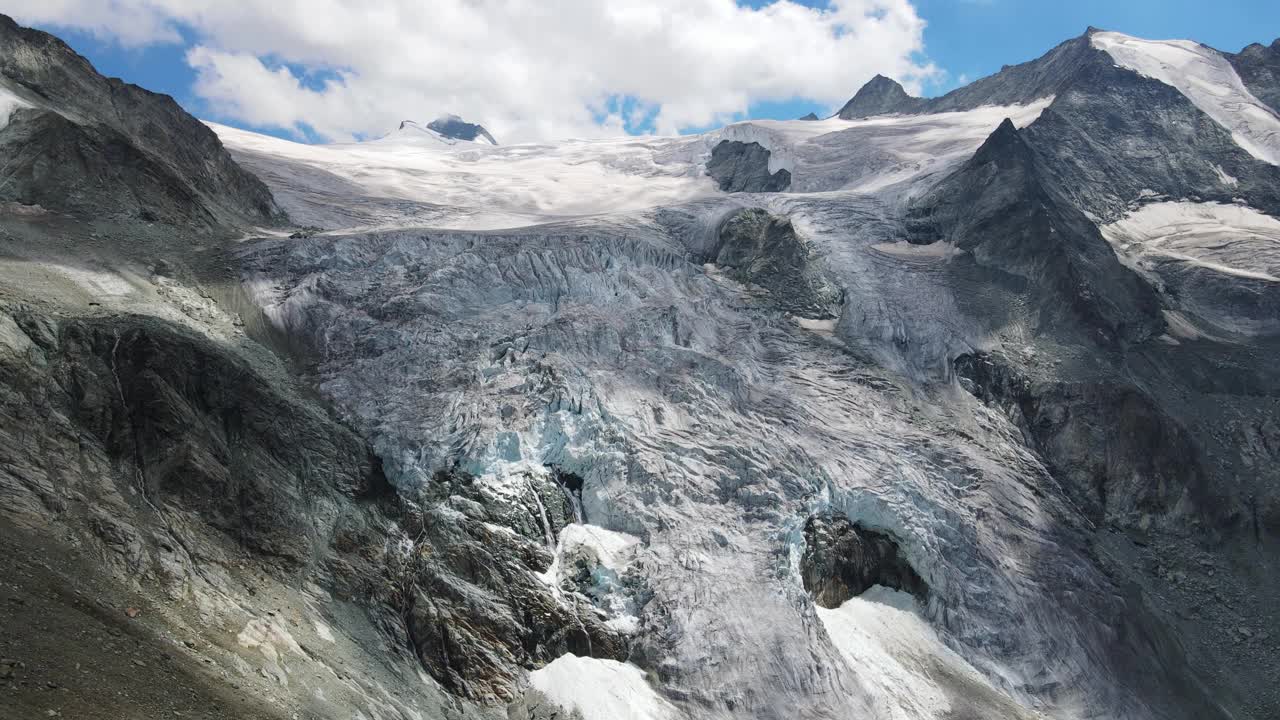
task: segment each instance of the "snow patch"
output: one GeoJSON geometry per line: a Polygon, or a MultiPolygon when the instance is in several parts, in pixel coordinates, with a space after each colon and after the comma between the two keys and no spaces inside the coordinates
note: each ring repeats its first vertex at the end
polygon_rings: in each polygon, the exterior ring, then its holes
{"type": "Polygon", "coordinates": [[[96,297],[120,297],[128,295],[134,292],[134,287],[121,275],[115,273],[58,265],[51,267],[87,292],[96,297]]]}
{"type": "Polygon", "coordinates": [[[586,554],[595,564],[591,571],[592,586],[590,590],[594,603],[608,615],[607,626],[625,634],[633,634],[639,630],[639,620],[632,600],[622,587],[621,578],[634,560],[641,545],[640,539],[629,534],[607,530],[597,526],[575,523],[564,527],[561,531],[552,563],[545,572],[538,575],[539,579],[553,589],[558,596],[561,592],[561,577],[562,559],[575,554],[586,554]]]}
{"type": "Polygon", "coordinates": [[[676,708],[656,693],[646,680],[642,670],[634,665],[613,660],[582,657],[566,654],[530,674],[530,684],[568,712],[576,710],[581,713],[583,720],[674,720],[677,716],[676,708]]]}
{"type": "Polygon", "coordinates": [[[975,668],[944,644],[935,631],[917,612],[915,599],[909,594],[879,586],[874,586],[862,595],[852,598],[836,609],[816,608],[819,619],[851,672],[866,689],[877,716],[891,720],[915,720],[947,717],[952,710],[947,691],[940,681],[953,688],[955,681],[993,693],[997,692],[975,668]]]}
{"type": "Polygon", "coordinates": [[[1100,228],[1104,237],[1125,257],[1141,263],[1144,259],[1169,258],[1233,276],[1280,283],[1280,220],[1243,205],[1170,201],[1145,205],[1123,218],[1100,228]]]}
{"type": "Polygon", "coordinates": [[[909,243],[905,240],[891,243],[873,243],[872,248],[884,254],[915,258],[931,259],[948,259],[964,252],[951,243],[940,241],[925,245],[909,243]]]}
{"type": "Polygon", "coordinates": [[[33,106],[28,102],[19,97],[11,91],[0,84],[0,130],[7,126],[13,113],[19,109],[33,106]]]}
{"type": "Polygon", "coordinates": [[[319,621],[313,621],[313,626],[318,637],[329,643],[335,643],[336,641],[331,629],[325,624],[319,621]]]}
{"type": "Polygon", "coordinates": [[[1235,187],[1239,182],[1237,178],[1228,174],[1221,166],[1214,164],[1213,168],[1220,182],[1225,185],[1235,187]]]}
{"type": "Polygon", "coordinates": [[[1280,165],[1280,117],[1249,92],[1228,60],[1217,51],[1195,42],[1182,40],[1149,41],[1113,32],[1097,32],[1090,37],[1093,47],[1107,52],[1118,65],[1176,88],[1196,106],[1229,132],[1237,144],[1255,157],[1273,165],[1280,165]]]}

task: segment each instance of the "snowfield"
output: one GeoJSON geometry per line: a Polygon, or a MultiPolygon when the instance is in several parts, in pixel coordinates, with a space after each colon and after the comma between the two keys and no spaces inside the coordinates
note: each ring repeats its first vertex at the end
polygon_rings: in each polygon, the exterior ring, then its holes
{"type": "Polygon", "coordinates": [[[568,711],[581,713],[582,720],[676,720],[679,716],[675,708],[655,692],[645,679],[643,671],[633,665],[611,660],[588,658],[567,654],[530,674],[531,685],[568,711]]]}
{"type": "Polygon", "coordinates": [[[1182,201],[1153,203],[1144,206],[1119,221],[1101,227],[1103,234],[1124,255],[1138,259],[1164,257],[1234,276],[1280,283],[1280,220],[1246,206],[1182,201]]]}
{"type": "Polygon", "coordinates": [[[436,133],[401,130],[374,141],[328,145],[306,145],[212,123],[207,123],[243,164],[271,181],[277,197],[297,222],[335,229],[423,226],[445,229],[489,230],[626,213],[722,196],[703,167],[714,146],[722,140],[757,142],[770,151],[770,171],[791,170],[794,192],[843,191],[867,195],[893,186],[909,187],[966,159],[1006,116],[1021,127],[1037,119],[1052,97],[1027,105],[983,107],[972,111],[913,116],[892,116],[853,120],[740,122],[702,136],[637,137],[504,146],[441,140],[436,133]],[[333,206],[355,194],[384,209],[376,218],[333,218],[333,206]]]}

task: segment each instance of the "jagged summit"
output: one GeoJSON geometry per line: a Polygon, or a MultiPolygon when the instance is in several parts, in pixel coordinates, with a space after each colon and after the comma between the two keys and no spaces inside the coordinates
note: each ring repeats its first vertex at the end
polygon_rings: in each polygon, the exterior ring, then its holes
{"type": "Polygon", "coordinates": [[[1241,79],[1257,98],[1268,105],[1275,113],[1280,114],[1280,38],[1276,38],[1269,46],[1258,43],[1250,44],[1235,54],[1223,53],[1239,75],[1241,79]]]}
{"type": "Polygon", "coordinates": [[[919,98],[909,95],[899,83],[882,75],[877,75],[865,84],[837,115],[843,119],[853,119],[888,114],[911,114],[962,111],[990,105],[1026,104],[1057,94],[1076,80],[1084,69],[1102,63],[1110,66],[1111,60],[1091,45],[1091,37],[1104,31],[1089,26],[1084,34],[1063,42],[1043,56],[1029,62],[1003,66],[1000,71],[934,98],[919,98]]]}
{"type": "Polygon", "coordinates": [[[1010,118],[1005,118],[997,128],[980,147],[972,158],[971,163],[978,164],[993,162],[1002,167],[1015,163],[1028,161],[1032,152],[1010,118]]]}
{"type": "Polygon", "coordinates": [[[927,102],[923,99],[910,96],[898,82],[883,75],[878,74],[859,89],[855,96],[845,104],[837,114],[841,119],[855,119],[877,115],[910,113],[918,110],[927,102]]]}
{"type": "Polygon", "coordinates": [[[16,201],[85,217],[130,217],[142,221],[212,230],[247,225],[272,225],[285,219],[266,186],[234,162],[212,130],[182,110],[172,98],[98,73],[89,61],[56,37],[21,25],[0,13],[0,155],[6,159],[0,201],[16,201]]]}
{"type": "Polygon", "coordinates": [[[461,142],[470,142],[493,145],[499,144],[492,134],[481,125],[467,122],[457,115],[447,114],[426,123],[410,120],[403,120],[394,131],[380,139],[428,138],[449,145],[461,142]]]}

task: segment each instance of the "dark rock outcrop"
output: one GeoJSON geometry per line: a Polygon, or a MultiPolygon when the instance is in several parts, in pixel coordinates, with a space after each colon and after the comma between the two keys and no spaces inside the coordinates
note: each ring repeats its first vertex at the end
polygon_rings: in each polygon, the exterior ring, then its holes
{"type": "Polygon", "coordinates": [[[1061,89],[1053,103],[1023,131],[1047,172],[1070,203],[1104,223],[1126,214],[1134,203],[1154,195],[1230,203],[1242,198],[1251,206],[1271,214],[1280,213],[1280,168],[1257,159],[1241,148],[1227,131],[1173,87],[1114,65],[1104,52],[1101,59],[1078,68],[1069,87],[1061,89]]]}
{"type": "Polygon", "coordinates": [[[865,528],[838,515],[816,515],[808,519],[804,527],[805,548],[800,565],[802,584],[818,606],[835,609],[852,597],[858,596],[873,586],[878,585],[909,593],[926,602],[928,595],[928,586],[901,554],[898,543],[886,534],[865,528]]]}
{"type": "Polygon", "coordinates": [[[1088,36],[1094,31],[1091,27],[1085,34],[1062,43],[1040,58],[1021,64],[1003,67],[998,73],[982,78],[939,97],[927,99],[909,96],[898,82],[878,74],[860,89],[837,115],[844,119],[853,119],[885,114],[933,113],[968,110],[987,105],[1024,104],[1057,94],[1074,82],[1076,71],[1089,64],[1104,61],[1105,54],[1091,47],[1088,36]]]}
{"type": "Polygon", "coordinates": [[[1251,93],[1280,114],[1280,37],[1267,46],[1257,43],[1249,45],[1236,54],[1224,53],[1251,93]]]}
{"type": "Polygon", "coordinates": [[[496,139],[481,125],[467,122],[455,115],[450,114],[434,120],[427,124],[428,128],[447,138],[468,141],[475,141],[479,138],[483,138],[493,145],[498,145],[496,139]]]}
{"type": "Polygon", "coordinates": [[[723,192],[782,192],[790,186],[791,175],[788,170],[782,169],[775,173],[770,173],[768,165],[771,152],[756,142],[746,143],[738,141],[722,141],[714,147],[706,166],[709,175],[716,181],[723,192]]]}
{"type": "Polygon", "coordinates": [[[1156,292],[1132,271],[1122,265],[1092,222],[1065,199],[1041,167],[1039,158],[1020,132],[1007,118],[967,162],[912,205],[908,213],[909,240],[916,243],[949,242],[971,254],[974,262],[1019,282],[1007,282],[997,275],[993,279],[1032,296],[1031,318],[1040,328],[1062,333],[1074,326],[1077,337],[1108,342],[1138,342],[1159,333],[1163,326],[1156,292]]]}
{"type": "Polygon", "coordinates": [[[235,164],[212,130],[182,110],[173,99],[97,73],[90,63],[54,36],[19,26],[7,16],[0,15],[0,83],[30,106],[16,111],[0,129],[0,152],[9,158],[0,197],[88,218],[124,217],[201,229],[277,224],[286,220],[264,183],[235,164]]]}
{"type": "Polygon", "coordinates": [[[805,121],[816,121],[820,119],[815,113],[811,112],[797,119],[805,121]]]}
{"type": "MultiPolygon", "coordinates": [[[[1173,87],[1118,66],[1107,52],[1091,46],[1092,27],[1084,34],[1059,45],[1038,59],[1012,66],[934,99],[910,98],[895,82],[879,76],[862,88],[839,115],[848,118],[888,113],[934,113],[969,110],[986,105],[1025,104],[1053,96],[1054,102],[1023,132],[1039,154],[1042,172],[1053,177],[1061,193],[1078,209],[1105,223],[1123,215],[1134,202],[1153,195],[1229,203],[1243,197],[1251,206],[1272,214],[1280,213],[1280,169],[1255,158],[1238,146],[1227,131],[1173,87]]],[[[1252,92],[1274,108],[1280,99],[1280,44],[1253,45],[1236,55],[1226,54],[1252,92]]]]}
{"type": "Polygon", "coordinates": [[[1213,492],[1201,462],[1201,452],[1187,430],[1160,408],[1154,397],[1119,378],[1082,382],[1032,381],[1010,364],[986,354],[965,354],[954,359],[954,370],[962,387],[989,405],[1000,407],[1023,432],[1028,445],[1038,451],[1080,509],[1097,526],[1114,526],[1143,533],[1155,522],[1170,521],[1180,527],[1193,519],[1215,527],[1228,521],[1227,505],[1213,492]],[[1171,518],[1177,512],[1187,517],[1171,518]]]}
{"type": "Polygon", "coordinates": [[[729,216],[720,227],[716,246],[707,259],[728,270],[730,275],[740,282],[747,283],[767,290],[772,300],[784,311],[809,318],[831,318],[836,307],[840,304],[841,294],[837,287],[826,278],[808,246],[798,235],[789,219],[777,217],[762,209],[744,209],[729,216]]]}
{"type": "MultiPolygon", "coordinates": [[[[427,671],[453,693],[479,701],[508,703],[518,698],[523,669],[533,669],[565,654],[623,660],[628,652],[625,637],[605,626],[606,617],[585,597],[570,605],[561,602],[533,572],[545,572],[553,560],[544,539],[538,511],[532,507],[501,506],[480,491],[472,477],[457,473],[440,473],[416,499],[407,530],[419,536],[404,613],[412,646],[427,671]],[[515,529],[513,534],[496,528],[515,529]]],[[[556,488],[550,488],[561,504],[549,530],[553,536],[574,517],[565,497],[556,488]]]]}
{"type": "Polygon", "coordinates": [[[925,107],[927,100],[910,96],[899,83],[882,75],[877,74],[861,88],[840,110],[836,115],[842,119],[849,120],[888,114],[909,114],[920,110],[925,107]]]}

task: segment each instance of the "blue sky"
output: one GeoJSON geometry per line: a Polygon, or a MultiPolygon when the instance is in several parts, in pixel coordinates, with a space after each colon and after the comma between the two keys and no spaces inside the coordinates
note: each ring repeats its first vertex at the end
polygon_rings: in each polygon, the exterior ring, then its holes
{"type": "MultiPolygon", "coordinates": [[[[1077,0],[1068,3],[1039,0],[914,0],[915,11],[927,23],[923,38],[923,52],[915,55],[916,60],[932,63],[943,71],[937,78],[923,82],[924,95],[937,95],[1008,65],[1033,59],[1065,39],[1080,34],[1089,25],[1149,38],[1191,38],[1226,51],[1236,51],[1250,42],[1269,42],[1280,35],[1280,0],[1077,0]]],[[[315,140],[318,136],[306,126],[290,129],[258,125],[225,113],[193,90],[198,75],[186,61],[186,50],[201,39],[180,23],[181,43],[163,42],[128,48],[109,36],[36,22],[35,26],[54,32],[91,60],[100,71],[175,97],[185,108],[202,117],[296,139],[315,140]]],[[[753,117],[795,118],[813,110],[821,114],[830,109],[830,104],[797,99],[784,101],[752,102],[746,115],[753,117]]],[[[263,57],[268,67],[287,67],[308,87],[318,88],[334,73],[285,64],[268,55],[263,57]]],[[[747,0],[744,4],[758,7],[768,4],[767,0],[747,0]]],[[[803,4],[821,8],[824,0],[804,0],[803,4]]],[[[684,131],[704,129],[706,125],[682,125],[684,131]]],[[[629,130],[648,130],[646,119],[629,130]]],[[[858,88],[854,82],[846,90],[850,97],[858,88]]]]}

